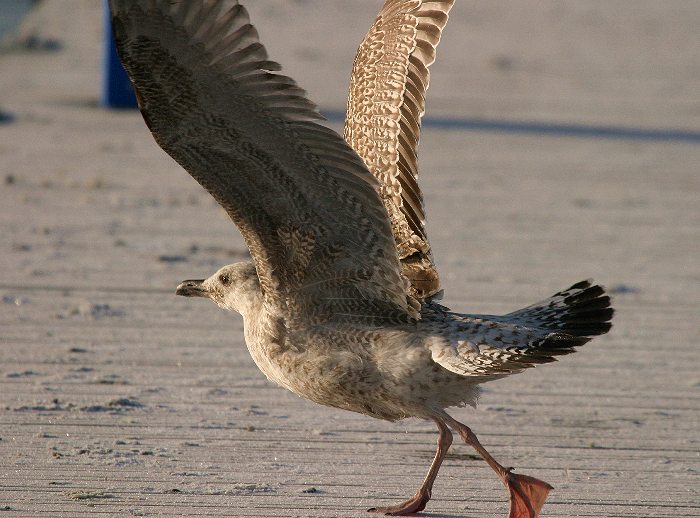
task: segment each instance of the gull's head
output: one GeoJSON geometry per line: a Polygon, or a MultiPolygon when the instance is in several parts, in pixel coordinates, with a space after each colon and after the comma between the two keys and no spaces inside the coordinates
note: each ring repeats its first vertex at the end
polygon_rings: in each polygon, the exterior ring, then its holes
{"type": "Polygon", "coordinates": [[[206,280],[184,280],[176,289],[176,294],[191,297],[207,297],[223,308],[244,314],[258,302],[261,295],[259,281],[253,262],[247,261],[224,266],[206,280]]]}

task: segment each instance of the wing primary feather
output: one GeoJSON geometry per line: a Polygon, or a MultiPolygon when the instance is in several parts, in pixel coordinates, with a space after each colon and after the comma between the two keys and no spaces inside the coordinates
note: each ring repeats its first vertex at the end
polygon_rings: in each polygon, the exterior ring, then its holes
{"type": "Polygon", "coordinates": [[[440,290],[439,279],[425,231],[425,214],[422,195],[417,182],[417,150],[420,134],[420,121],[425,109],[425,95],[429,82],[429,66],[434,62],[437,46],[454,0],[435,1],[415,0],[386,0],[374,24],[358,48],[352,73],[344,135],[346,139],[360,155],[379,182],[383,201],[388,211],[404,275],[411,284],[411,293],[420,300],[428,300],[440,290]]]}
{"type": "Polygon", "coordinates": [[[387,213],[375,181],[362,159],[338,134],[318,123],[323,117],[292,78],[273,73],[281,68],[269,58],[244,7],[232,0],[194,2],[169,0],[109,0],[119,55],[135,86],[144,118],[160,146],[188,171],[214,197],[240,229],[253,257],[267,305],[293,322],[305,322],[304,313],[318,323],[371,317],[382,321],[409,322],[419,317],[413,297],[407,290],[387,213]],[[299,241],[298,236],[310,247],[297,262],[299,241]],[[350,305],[344,293],[355,298],[350,305]]]}

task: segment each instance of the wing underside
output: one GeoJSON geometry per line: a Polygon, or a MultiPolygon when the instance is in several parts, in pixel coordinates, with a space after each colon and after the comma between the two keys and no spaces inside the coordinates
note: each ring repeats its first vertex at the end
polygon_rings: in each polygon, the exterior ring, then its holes
{"type": "Polygon", "coordinates": [[[425,215],[422,195],[417,182],[417,148],[420,135],[420,126],[425,107],[425,96],[429,81],[428,67],[435,61],[436,48],[454,1],[387,0],[373,25],[358,48],[352,72],[344,134],[346,139],[358,153],[381,184],[381,194],[389,215],[404,274],[411,283],[413,295],[424,300],[439,291],[439,281],[425,230],[425,215]]]}
{"type": "Polygon", "coordinates": [[[233,0],[178,1],[174,0],[109,0],[119,55],[137,91],[140,109],[157,143],[207,189],[240,229],[253,257],[266,301],[280,311],[292,328],[297,319],[309,324],[335,320],[367,322],[407,321],[416,316],[395,250],[391,228],[374,179],[360,158],[338,134],[322,125],[318,111],[292,79],[275,73],[281,66],[269,60],[245,9],[233,0]]]}

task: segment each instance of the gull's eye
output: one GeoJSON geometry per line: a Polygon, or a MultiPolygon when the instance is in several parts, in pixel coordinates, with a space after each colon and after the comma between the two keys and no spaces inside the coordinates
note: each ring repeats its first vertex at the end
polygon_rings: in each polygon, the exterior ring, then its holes
{"type": "Polygon", "coordinates": [[[230,284],[230,278],[228,274],[222,274],[219,276],[219,280],[222,285],[227,286],[230,284]]]}

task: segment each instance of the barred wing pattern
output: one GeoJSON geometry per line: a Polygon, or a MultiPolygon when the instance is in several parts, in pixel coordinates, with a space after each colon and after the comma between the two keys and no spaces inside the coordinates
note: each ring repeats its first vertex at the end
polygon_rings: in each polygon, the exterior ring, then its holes
{"type": "Polygon", "coordinates": [[[344,133],[346,139],[362,158],[381,185],[381,194],[389,215],[404,274],[411,283],[413,295],[422,300],[434,295],[439,289],[439,280],[425,231],[425,216],[422,195],[417,182],[417,149],[420,133],[420,125],[425,107],[425,96],[429,81],[428,67],[434,62],[437,46],[454,0],[438,1],[410,0],[387,0],[374,23],[358,49],[353,68],[349,93],[344,133]]]}
{"type": "Polygon", "coordinates": [[[320,124],[319,112],[292,79],[275,73],[281,66],[269,60],[244,7],[233,0],[109,0],[119,55],[136,89],[141,112],[156,141],[216,199],[239,228],[252,254],[267,306],[283,317],[289,330],[298,324],[311,325],[332,321],[381,323],[404,322],[417,318],[416,301],[407,296],[409,286],[403,278],[389,222],[374,179],[354,150],[336,133],[320,124]]]}

